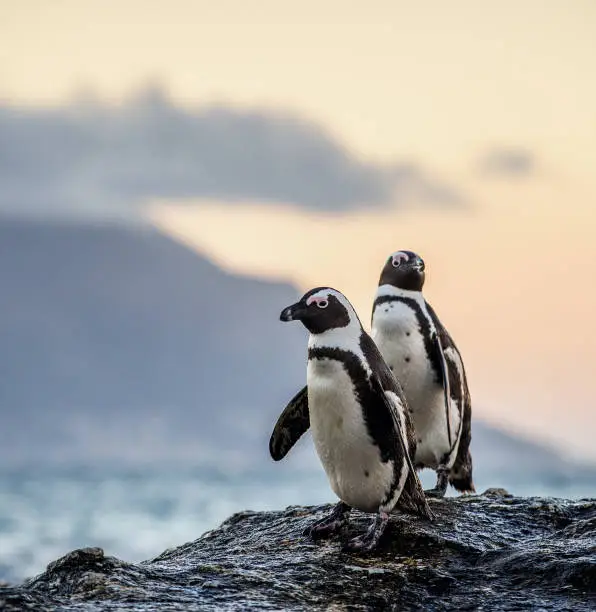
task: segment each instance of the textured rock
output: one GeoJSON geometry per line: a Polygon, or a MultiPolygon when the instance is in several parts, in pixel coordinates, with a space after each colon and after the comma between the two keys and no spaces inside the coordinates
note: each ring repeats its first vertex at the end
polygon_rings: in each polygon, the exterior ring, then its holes
{"type": "MultiPolygon", "coordinates": [[[[489,490],[483,495],[430,501],[437,518],[431,523],[402,514],[393,517],[381,550],[372,556],[340,554],[338,538],[314,545],[300,535],[308,524],[331,507],[293,507],[281,512],[241,512],[195,541],[166,551],[153,560],[132,565],[106,555],[99,548],[78,549],[49,565],[44,573],[19,586],[0,588],[0,610],[153,610],[340,609],[353,610],[384,609],[407,610],[596,610],[596,500],[571,501],[536,498],[514,498],[502,490],[489,490]]],[[[365,529],[371,517],[354,512],[346,538],[365,529]]]]}

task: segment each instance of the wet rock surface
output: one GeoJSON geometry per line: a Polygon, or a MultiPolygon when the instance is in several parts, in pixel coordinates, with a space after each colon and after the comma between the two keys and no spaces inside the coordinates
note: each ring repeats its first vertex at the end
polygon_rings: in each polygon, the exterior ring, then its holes
{"type": "Polygon", "coordinates": [[[268,610],[504,610],[596,610],[596,500],[567,501],[544,498],[515,498],[500,490],[489,490],[483,495],[429,501],[437,519],[431,523],[401,513],[393,516],[379,552],[366,556],[340,553],[340,541],[364,532],[372,516],[353,512],[348,530],[334,539],[314,544],[301,535],[304,528],[330,510],[330,506],[294,507],[278,512],[243,512],[232,516],[219,527],[195,541],[166,551],[154,559],[133,565],[105,555],[99,547],[76,550],[49,565],[45,572],[21,585],[0,587],[0,610],[268,610]]]}

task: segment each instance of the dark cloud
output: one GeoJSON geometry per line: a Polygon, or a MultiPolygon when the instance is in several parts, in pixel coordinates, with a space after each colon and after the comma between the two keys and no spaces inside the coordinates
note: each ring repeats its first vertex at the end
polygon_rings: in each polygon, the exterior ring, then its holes
{"type": "Polygon", "coordinates": [[[533,155],[526,150],[515,148],[503,148],[492,150],[481,159],[479,165],[481,173],[498,178],[508,178],[515,179],[527,177],[535,172],[536,166],[536,161],[533,155]]]}
{"type": "Polygon", "coordinates": [[[242,111],[220,106],[193,111],[175,106],[158,89],[150,90],[121,106],[107,106],[97,103],[75,103],[60,108],[27,109],[6,105],[0,107],[0,210],[25,213],[46,214],[54,212],[128,214],[150,198],[206,197],[237,201],[254,199],[287,202],[309,208],[336,211],[371,205],[410,201],[433,204],[452,204],[458,199],[449,187],[429,177],[420,169],[409,164],[385,166],[364,161],[346,149],[319,125],[296,116],[267,110],[242,111]]]}

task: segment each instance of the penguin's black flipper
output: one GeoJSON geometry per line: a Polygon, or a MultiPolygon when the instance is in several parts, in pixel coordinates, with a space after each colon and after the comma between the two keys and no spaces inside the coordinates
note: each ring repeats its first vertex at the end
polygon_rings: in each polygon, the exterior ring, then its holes
{"type": "MultiPolygon", "coordinates": [[[[430,520],[434,520],[434,515],[429,505],[423,488],[415,468],[412,464],[411,457],[415,456],[417,443],[409,413],[406,408],[404,415],[406,422],[406,427],[410,433],[408,440],[408,447],[411,451],[408,455],[408,462],[409,472],[401,495],[396,505],[402,511],[417,515],[430,520]]],[[[407,438],[401,437],[402,441],[407,438]]],[[[402,433],[405,437],[406,432],[402,433]]]]}
{"type": "Polygon", "coordinates": [[[465,391],[464,392],[464,404],[462,429],[456,459],[449,475],[449,482],[455,489],[461,492],[475,492],[475,488],[473,480],[473,470],[472,457],[470,452],[471,434],[471,399],[467,384],[464,378],[465,391]]]}
{"type": "Polygon", "coordinates": [[[310,425],[307,388],[305,385],[290,401],[278,419],[271,436],[269,444],[269,449],[271,457],[276,461],[283,459],[288,452],[305,432],[309,429],[310,425]]]}
{"type": "Polygon", "coordinates": [[[406,420],[406,426],[412,433],[413,429],[410,422],[404,397],[399,384],[395,385],[396,380],[387,368],[388,375],[393,383],[385,386],[394,387],[385,390],[380,378],[372,373],[371,380],[373,388],[383,399],[385,406],[392,418],[402,452],[407,463],[409,471],[404,487],[396,506],[404,510],[432,520],[434,516],[425,497],[423,489],[412,461],[408,446],[415,452],[415,439],[413,435],[408,436],[408,430],[403,432],[396,408],[392,400],[386,393],[391,392],[401,399],[404,404],[404,409],[406,420]],[[408,439],[408,445],[405,444],[408,439]]]}
{"type": "Polygon", "coordinates": [[[395,507],[401,511],[420,516],[431,521],[434,519],[434,514],[430,508],[426,496],[416,472],[410,472],[407,478],[401,495],[395,507]]]}
{"type": "Polygon", "coordinates": [[[460,428],[452,445],[459,439],[456,458],[449,474],[449,483],[460,492],[474,492],[472,456],[470,452],[472,407],[470,394],[462,358],[453,340],[438,318],[430,304],[425,303],[439,335],[443,349],[451,349],[445,357],[448,369],[451,373],[449,394],[454,400],[454,405],[460,410],[460,428]]]}
{"type": "Polygon", "coordinates": [[[435,333],[432,338],[439,365],[441,369],[442,382],[444,394],[445,415],[450,449],[453,445],[450,415],[450,398],[451,394],[450,383],[447,364],[442,343],[438,333],[435,333]]]}

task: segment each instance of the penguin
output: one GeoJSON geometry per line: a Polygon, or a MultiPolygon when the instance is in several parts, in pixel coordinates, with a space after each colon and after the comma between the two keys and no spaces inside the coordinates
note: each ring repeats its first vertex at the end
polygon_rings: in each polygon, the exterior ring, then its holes
{"type": "Polygon", "coordinates": [[[411,459],[416,453],[416,437],[402,389],[385,362],[371,337],[365,332],[353,307],[342,293],[329,287],[319,287],[309,291],[296,303],[284,309],[280,316],[281,321],[301,321],[309,332],[307,370],[307,385],[293,399],[284,412],[290,441],[295,433],[292,417],[298,416],[298,431],[304,427],[304,415],[307,414],[316,450],[332,489],[340,500],[331,513],[308,528],[307,533],[314,539],[328,537],[342,529],[352,508],[377,515],[367,532],[347,542],[343,550],[367,552],[375,549],[387,525],[389,515],[397,506],[431,520],[432,515],[411,459]]]}
{"type": "MultiPolygon", "coordinates": [[[[398,251],[388,258],[381,273],[372,312],[372,336],[385,360],[403,386],[417,433],[417,450],[414,463],[418,469],[431,468],[437,471],[437,481],[434,488],[426,492],[430,497],[443,497],[449,482],[459,492],[474,492],[472,457],[470,452],[471,432],[471,400],[462,358],[453,340],[421,293],[425,278],[425,263],[419,256],[410,251],[398,251]]],[[[281,460],[310,426],[306,387],[292,398],[278,419],[270,439],[269,448],[272,458],[277,461],[281,460]]]]}
{"type": "Polygon", "coordinates": [[[373,307],[371,335],[389,367],[402,384],[417,435],[416,468],[431,468],[437,472],[436,486],[425,494],[443,498],[449,482],[459,492],[474,492],[470,447],[471,437],[471,400],[462,357],[453,340],[422,293],[425,277],[425,262],[413,251],[398,251],[389,256],[381,272],[373,307]]]}

